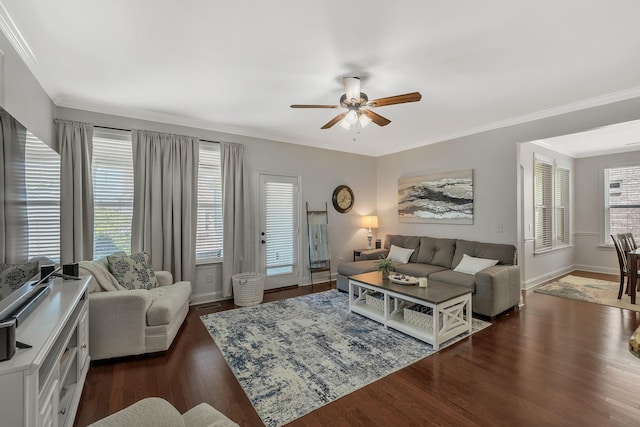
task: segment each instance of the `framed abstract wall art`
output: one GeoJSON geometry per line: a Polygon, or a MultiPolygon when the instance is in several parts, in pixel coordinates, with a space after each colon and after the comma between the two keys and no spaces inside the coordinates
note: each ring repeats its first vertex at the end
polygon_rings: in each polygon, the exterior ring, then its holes
{"type": "Polygon", "coordinates": [[[459,224],[473,224],[474,195],[473,190],[473,169],[441,173],[430,175],[402,178],[398,179],[398,216],[400,222],[459,224]]]}

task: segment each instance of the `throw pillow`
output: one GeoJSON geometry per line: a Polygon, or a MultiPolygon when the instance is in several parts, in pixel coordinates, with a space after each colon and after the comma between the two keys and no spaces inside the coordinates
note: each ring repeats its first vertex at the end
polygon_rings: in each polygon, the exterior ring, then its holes
{"type": "Polygon", "coordinates": [[[499,260],[493,260],[489,259],[479,258],[472,257],[466,254],[463,254],[463,257],[460,263],[454,269],[454,271],[469,274],[474,275],[478,272],[486,268],[497,264],[499,260]]]}
{"type": "Polygon", "coordinates": [[[400,247],[393,245],[392,244],[387,258],[393,261],[401,263],[407,263],[414,251],[414,249],[408,249],[400,247]]]}
{"type": "Polygon", "coordinates": [[[127,256],[112,255],[107,257],[110,272],[116,279],[121,286],[129,290],[138,289],[152,289],[159,286],[155,273],[151,267],[150,256],[145,251],[127,256]]]}

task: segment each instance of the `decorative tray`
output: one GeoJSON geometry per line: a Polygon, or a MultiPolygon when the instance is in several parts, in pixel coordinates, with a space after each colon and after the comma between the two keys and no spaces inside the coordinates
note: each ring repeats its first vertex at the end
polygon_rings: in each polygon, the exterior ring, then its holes
{"type": "Polygon", "coordinates": [[[405,285],[414,285],[418,283],[418,278],[410,276],[404,275],[389,275],[389,280],[394,283],[405,285]]]}

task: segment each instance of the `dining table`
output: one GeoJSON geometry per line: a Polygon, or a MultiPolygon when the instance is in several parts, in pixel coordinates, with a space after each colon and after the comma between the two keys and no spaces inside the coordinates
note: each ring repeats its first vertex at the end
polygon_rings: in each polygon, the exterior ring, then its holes
{"type": "Polygon", "coordinates": [[[636,303],[636,290],[638,275],[638,258],[640,254],[640,247],[635,249],[628,252],[629,277],[628,288],[628,292],[630,295],[632,305],[636,303]]]}

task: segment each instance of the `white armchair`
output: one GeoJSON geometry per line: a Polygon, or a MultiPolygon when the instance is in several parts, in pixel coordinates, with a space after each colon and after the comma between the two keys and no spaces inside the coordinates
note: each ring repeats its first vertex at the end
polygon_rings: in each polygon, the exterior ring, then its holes
{"type": "Polygon", "coordinates": [[[89,344],[91,359],[96,360],[164,351],[169,348],[188,312],[191,289],[191,283],[186,281],[174,283],[171,273],[164,271],[155,272],[159,286],[153,289],[119,290],[112,285],[116,281],[109,271],[107,262],[105,258],[93,261],[84,261],[80,263],[80,275],[93,275],[89,285],[89,344]]]}
{"type": "Polygon", "coordinates": [[[90,425],[89,427],[180,427],[235,427],[239,425],[232,421],[223,414],[211,406],[203,402],[181,415],[167,400],[154,397],[141,400],[105,418],[90,425]]]}

